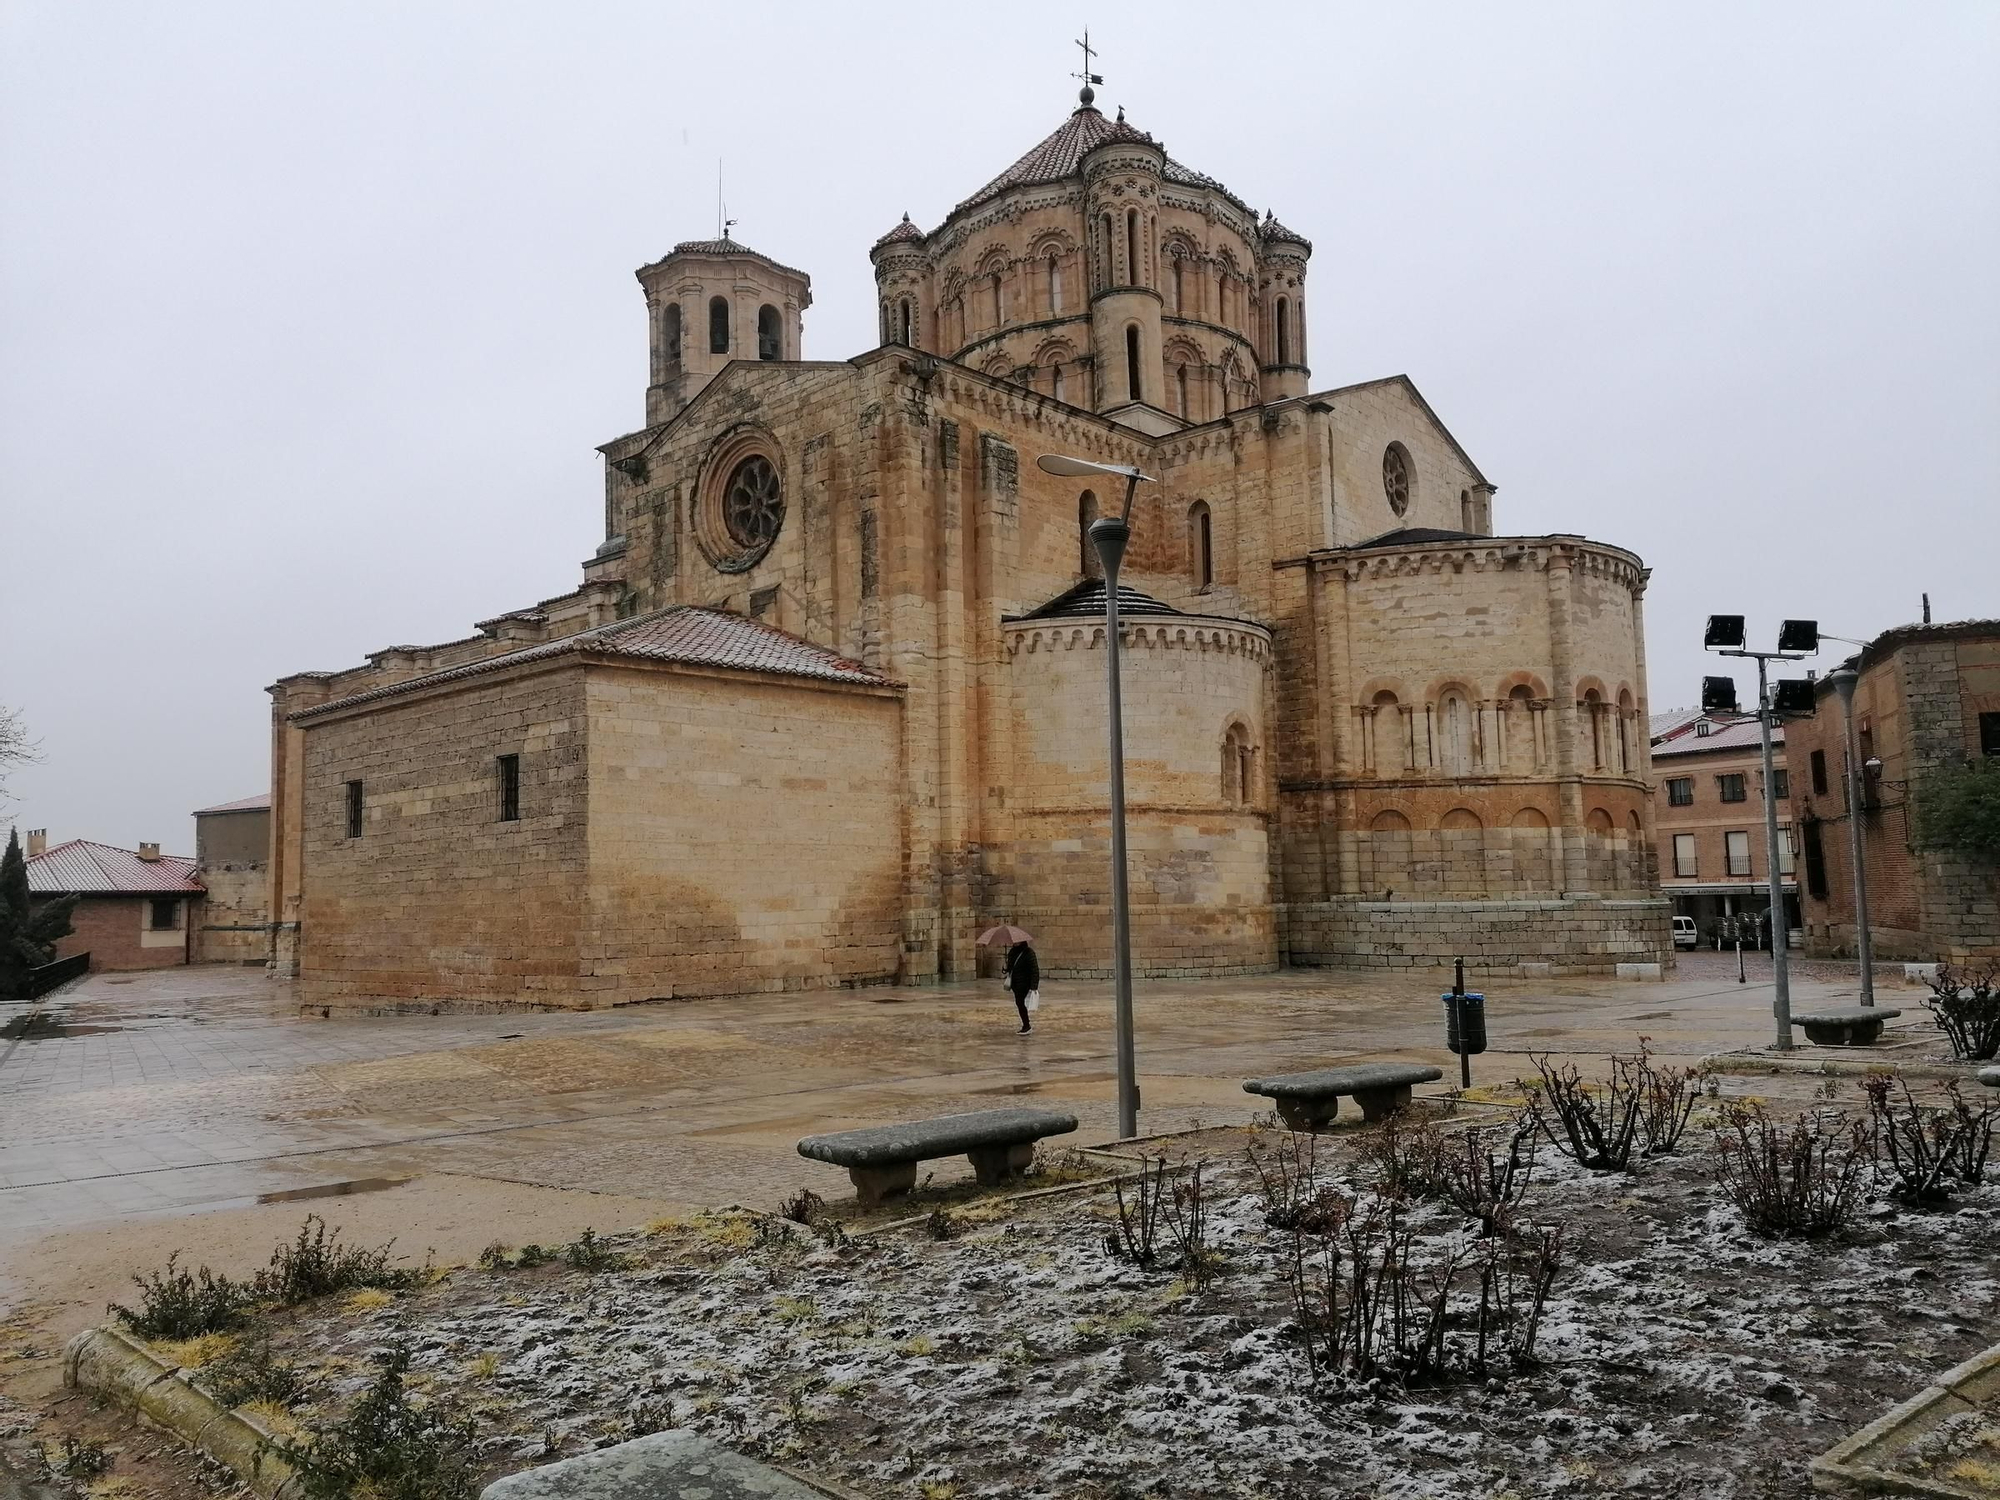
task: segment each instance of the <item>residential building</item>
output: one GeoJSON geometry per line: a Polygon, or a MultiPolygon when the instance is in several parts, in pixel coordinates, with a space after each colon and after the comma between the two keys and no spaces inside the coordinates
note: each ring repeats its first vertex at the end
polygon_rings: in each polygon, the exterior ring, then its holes
{"type": "Polygon", "coordinates": [[[93,970],[127,970],[183,965],[193,961],[193,940],[205,891],[197,875],[194,859],[161,854],[158,844],[142,843],[133,851],[80,839],[49,847],[44,829],[28,832],[26,862],[31,897],[46,898],[73,894],[80,897],[72,917],[73,932],[57,944],[57,959],[88,951],[93,970]]]}
{"type": "MultiPolygon", "coordinates": [[[[1717,942],[1727,920],[1748,913],[1767,923],[1770,901],[1760,737],[1756,718],[1680,710],[1656,716],[1652,724],[1656,849],[1662,893],[1672,899],[1675,915],[1693,918],[1704,943],[1717,942]]],[[[1779,826],[1779,866],[1790,926],[1798,926],[1796,856],[1789,796],[1785,726],[1773,732],[1773,756],[1779,826]]]]}
{"type": "MultiPolygon", "coordinates": [[[[1933,960],[2000,957],[2000,866],[1965,854],[1916,847],[1915,831],[1929,775],[2000,755],[2000,620],[1899,626],[1880,635],[1847,663],[1858,670],[1854,701],[1861,768],[1860,809],[1874,957],[1878,959],[1933,960]]],[[[1790,791],[1800,833],[1807,946],[1815,953],[1850,957],[1856,946],[1845,721],[1839,694],[1824,677],[1816,686],[1816,716],[1790,726],[1796,774],[1790,791]]]]}
{"type": "Polygon", "coordinates": [[[266,793],[195,811],[197,875],[205,890],[200,923],[194,937],[194,961],[266,964],[271,956],[269,903],[270,796],[266,793]]]}

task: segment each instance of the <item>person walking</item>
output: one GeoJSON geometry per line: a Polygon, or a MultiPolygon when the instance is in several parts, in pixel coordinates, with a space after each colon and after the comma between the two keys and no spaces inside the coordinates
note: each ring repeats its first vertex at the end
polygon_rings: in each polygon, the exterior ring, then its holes
{"type": "Polygon", "coordinates": [[[1038,959],[1032,945],[1025,940],[1016,942],[1009,948],[1005,962],[1008,985],[1013,995],[1020,1019],[1020,1035],[1031,1032],[1030,1014],[1027,1002],[1029,995],[1039,990],[1040,975],[1038,959]]]}

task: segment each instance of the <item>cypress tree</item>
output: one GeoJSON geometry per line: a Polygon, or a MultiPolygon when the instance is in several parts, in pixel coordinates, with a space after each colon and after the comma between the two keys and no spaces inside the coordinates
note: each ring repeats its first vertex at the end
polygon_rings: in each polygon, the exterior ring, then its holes
{"type": "Polygon", "coordinates": [[[78,898],[72,895],[49,899],[36,908],[32,899],[25,860],[16,830],[10,829],[8,844],[0,862],[0,999],[17,999],[25,994],[28,972],[52,960],[58,940],[74,931],[70,919],[78,898]]]}

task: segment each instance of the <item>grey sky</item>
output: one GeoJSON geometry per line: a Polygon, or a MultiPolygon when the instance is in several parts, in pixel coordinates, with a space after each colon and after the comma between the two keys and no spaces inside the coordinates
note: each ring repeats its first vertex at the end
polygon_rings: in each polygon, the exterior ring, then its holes
{"type": "Polygon", "coordinates": [[[601,530],[598,443],[641,424],[646,339],[633,269],[682,238],[712,235],[717,155],[741,240],[814,276],[807,356],[847,357],[874,342],[869,244],[907,208],[924,227],[1063,120],[1085,21],[1103,48],[1101,100],[1315,242],[1309,298],[1315,388],[1407,371],[1496,484],[1501,531],[1579,531],[1637,550],[1653,568],[1648,644],[1655,709],[1695,695],[1703,614],[1744,609],[1762,634],[1790,613],[1856,637],[1914,618],[1927,588],[1941,618],[2000,614],[2000,89],[2000,5],[1368,4],[1247,11],[1197,5],[983,7],[424,3],[223,4],[0,0],[0,702],[23,708],[47,758],[15,779],[19,825],[191,853],[189,810],[267,785],[269,682],[288,671],[353,665],[370,649],[463,636],[473,621],[571,589],[601,530]]]}

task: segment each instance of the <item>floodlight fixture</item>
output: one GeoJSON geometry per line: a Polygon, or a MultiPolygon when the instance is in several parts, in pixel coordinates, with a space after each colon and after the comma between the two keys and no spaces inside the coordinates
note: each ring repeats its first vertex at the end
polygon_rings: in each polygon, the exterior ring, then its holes
{"type": "Polygon", "coordinates": [[[1703,680],[1701,696],[1701,706],[1704,713],[1735,713],[1739,711],[1737,691],[1733,678],[1728,676],[1706,676],[1703,680]]]}
{"type": "Polygon", "coordinates": [[[1787,619],[1781,623],[1778,641],[1778,650],[1783,653],[1805,655],[1816,654],[1819,649],[1819,632],[1816,620],[1787,619]]]}
{"type": "Polygon", "coordinates": [[[1815,712],[1815,685],[1810,679],[1780,679],[1774,685],[1773,710],[1782,715],[1812,716],[1815,712]]]}
{"type": "Polygon", "coordinates": [[[1745,617],[1741,615],[1710,615],[1708,619],[1704,639],[1704,646],[1709,649],[1740,648],[1745,644],[1745,617]]]}

